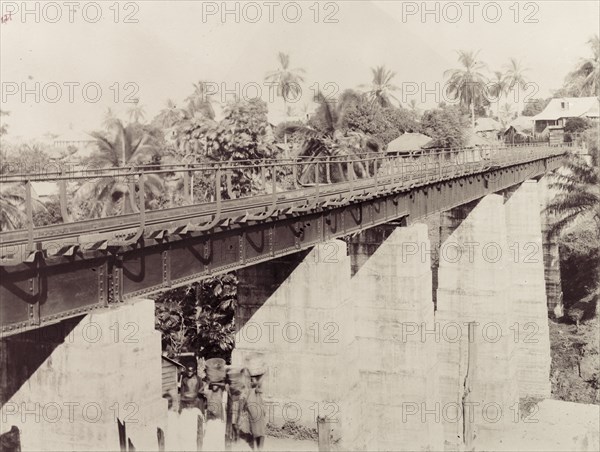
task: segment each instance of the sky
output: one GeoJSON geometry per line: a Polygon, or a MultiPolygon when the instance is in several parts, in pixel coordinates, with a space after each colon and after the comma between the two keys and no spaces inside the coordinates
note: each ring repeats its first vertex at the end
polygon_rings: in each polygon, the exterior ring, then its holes
{"type": "Polygon", "coordinates": [[[61,135],[98,129],[109,106],[125,120],[133,101],[139,98],[149,120],[163,108],[168,98],[180,105],[193,90],[192,84],[201,80],[209,82],[217,100],[230,101],[234,96],[250,98],[261,94],[273,112],[283,110],[280,99],[272,99],[263,77],[277,66],[277,53],[281,51],[291,56],[291,66],[305,69],[302,97],[293,105],[298,114],[310,106],[311,95],[318,89],[331,97],[347,88],[358,88],[371,82],[371,68],[382,64],[396,73],[394,83],[405,90],[396,94],[401,102],[414,98],[425,109],[443,100],[444,70],[456,67],[457,49],[480,50],[480,58],[487,63],[490,71],[501,69],[511,56],[523,62],[530,85],[522,97],[544,97],[559,86],[578,59],[590,53],[586,41],[599,30],[600,1],[485,2],[327,1],[220,2],[186,1],[113,1],[92,2],[0,2],[4,22],[0,24],[0,79],[2,86],[0,108],[11,115],[1,119],[9,125],[8,138],[35,138],[49,132],[61,135]]]}

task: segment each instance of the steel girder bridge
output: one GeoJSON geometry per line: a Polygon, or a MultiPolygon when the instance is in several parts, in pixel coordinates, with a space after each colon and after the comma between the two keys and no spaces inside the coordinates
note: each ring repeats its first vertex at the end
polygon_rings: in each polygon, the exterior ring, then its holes
{"type": "Polygon", "coordinates": [[[32,174],[2,174],[0,180],[4,184],[19,184],[26,190],[26,229],[0,232],[0,336],[4,337],[118,304],[134,298],[183,285],[312,247],[324,241],[349,235],[391,221],[400,220],[407,224],[433,213],[447,210],[544,174],[558,168],[569,145],[557,147],[537,143],[518,146],[503,146],[481,149],[444,150],[398,155],[366,154],[359,157],[329,157],[307,160],[277,160],[212,164],[189,164],[134,168],[80,169],[32,174]],[[100,180],[109,180],[129,188],[130,213],[117,216],[69,222],[68,186],[93,183],[100,180]],[[33,217],[35,199],[31,185],[41,181],[57,183],[64,224],[35,227],[33,217]],[[157,177],[175,182],[182,194],[181,206],[151,210],[147,208],[146,181],[157,177]],[[246,196],[235,191],[233,182],[249,176],[254,187],[246,196]],[[206,191],[201,197],[212,202],[196,202],[199,180],[206,191]]]}

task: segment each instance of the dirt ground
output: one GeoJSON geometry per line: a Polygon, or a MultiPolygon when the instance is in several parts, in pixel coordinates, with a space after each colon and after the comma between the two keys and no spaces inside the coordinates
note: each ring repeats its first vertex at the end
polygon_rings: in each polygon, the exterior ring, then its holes
{"type": "Polygon", "coordinates": [[[600,404],[600,388],[599,380],[600,358],[599,352],[600,344],[600,333],[598,317],[581,321],[579,328],[566,320],[549,320],[552,359],[551,370],[552,398],[566,401],[589,404],[600,404]]]}

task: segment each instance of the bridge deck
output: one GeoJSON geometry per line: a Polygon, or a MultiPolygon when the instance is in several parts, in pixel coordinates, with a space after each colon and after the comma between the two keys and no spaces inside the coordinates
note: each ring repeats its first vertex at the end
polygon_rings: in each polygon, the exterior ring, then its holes
{"type": "MultiPolygon", "coordinates": [[[[413,156],[367,156],[362,159],[337,159],[316,163],[279,161],[251,167],[262,175],[264,189],[272,192],[245,198],[222,200],[218,189],[216,201],[146,212],[142,201],[139,213],[36,228],[31,221],[27,229],[0,233],[0,325],[2,334],[7,335],[38,327],[143,295],[164,290],[312,247],[321,242],[354,233],[387,222],[404,218],[409,222],[435,212],[446,210],[541,175],[560,166],[565,149],[543,145],[527,145],[478,150],[468,149],[413,156]],[[349,169],[350,180],[280,191],[281,179],[264,175],[328,173],[336,166],[349,169]],[[360,179],[352,177],[353,169],[358,162],[374,169],[373,176],[360,179]]],[[[49,175],[42,179],[34,175],[2,176],[2,182],[25,182],[29,188],[33,180],[49,180],[60,181],[91,176],[74,174],[49,175]]],[[[221,188],[221,176],[250,167],[238,164],[195,168],[199,172],[212,172],[216,185],[221,188]]],[[[152,173],[165,174],[167,170],[141,170],[132,172],[138,181],[152,173]]],[[[94,177],[115,177],[115,170],[94,171],[94,177]]],[[[169,173],[190,172],[190,167],[168,168],[169,173]]]]}

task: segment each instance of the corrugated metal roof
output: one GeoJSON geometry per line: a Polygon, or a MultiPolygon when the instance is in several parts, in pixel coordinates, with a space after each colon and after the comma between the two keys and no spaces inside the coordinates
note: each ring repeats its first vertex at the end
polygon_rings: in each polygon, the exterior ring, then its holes
{"type": "Polygon", "coordinates": [[[540,113],[531,119],[538,121],[541,120],[556,120],[561,118],[586,117],[599,117],[600,108],[598,97],[582,97],[580,98],[558,98],[552,99],[546,108],[540,113]]]}

